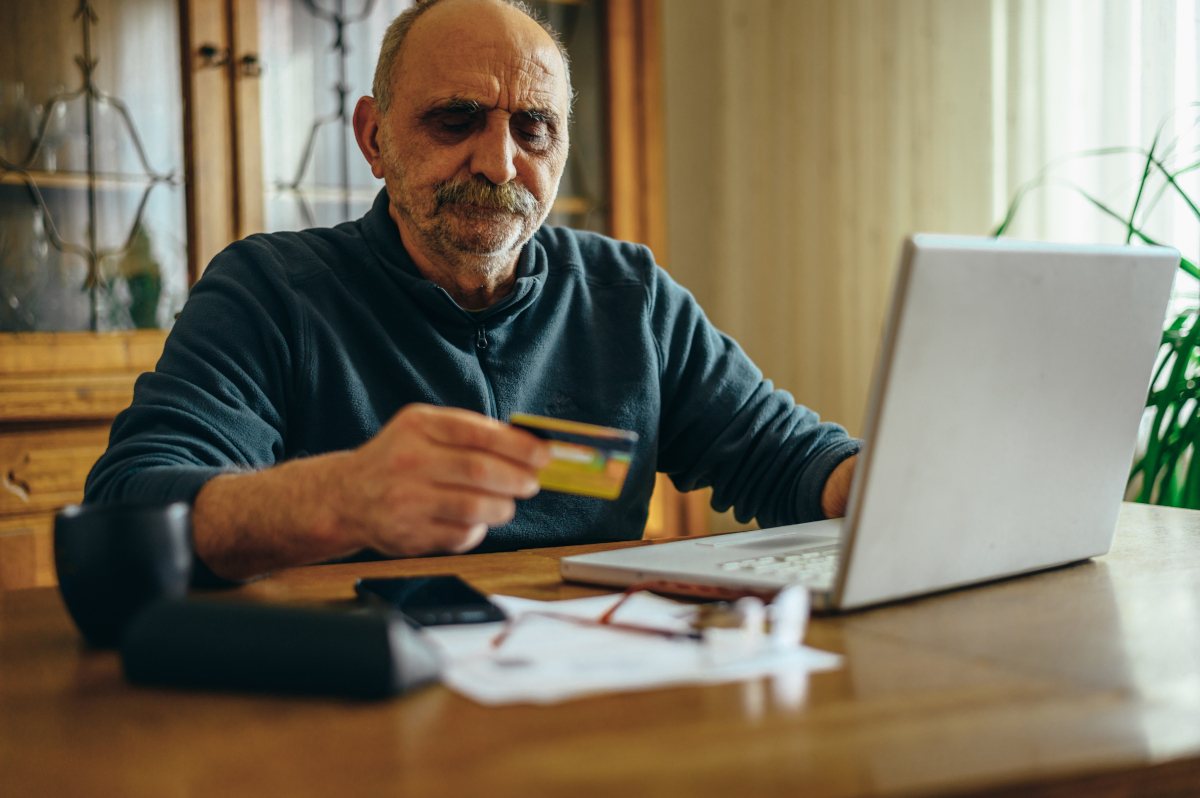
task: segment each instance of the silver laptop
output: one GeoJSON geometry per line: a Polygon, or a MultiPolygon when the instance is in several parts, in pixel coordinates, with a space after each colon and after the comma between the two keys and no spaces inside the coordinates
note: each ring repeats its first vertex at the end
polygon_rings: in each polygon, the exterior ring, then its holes
{"type": "Polygon", "coordinates": [[[619,587],[654,579],[766,592],[795,582],[810,587],[816,609],[846,610],[1044,569],[1104,554],[1111,545],[1180,255],[1167,248],[1076,247],[980,238],[916,235],[904,245],[864,425],[865,446],[859,458],[846,518],[568,557],[560,562],[564,579],[619,587]]]}

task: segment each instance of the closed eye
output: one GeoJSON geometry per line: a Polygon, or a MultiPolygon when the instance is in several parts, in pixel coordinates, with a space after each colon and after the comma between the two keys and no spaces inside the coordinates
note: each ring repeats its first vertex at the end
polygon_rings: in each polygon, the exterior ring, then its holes
{"type": "Polygon", "coordinates": [[[528,139],[533,140],[540,140],[549,134],[548,126],[543,123],[527,123],[523,124],[518,124],[517,128],[522,135],[528,139]]]}
{"type": "Polygon", "coordinates": [[[422,115],[425,122],[435,133],[458,135],[469,133],[482,123],[484,114],[482,107],[477,102],[462,100],[452,100],[431,109],[422,115]]]}
{"type": "Polygon", "coordinates": [[[556,132],[553,115],[538,111],[525,111],[513,115],[512,124],[520,136],[533,148],[540,149],[550,144],[556,132]]]}
{"type": "Polygon", "coordinates": [[[479,120],[477,114],[473,114],[461,112],[453,112],[440,115],[436,122],[445,130],[451,132],[466,132],[475,126],[479,120]]]}

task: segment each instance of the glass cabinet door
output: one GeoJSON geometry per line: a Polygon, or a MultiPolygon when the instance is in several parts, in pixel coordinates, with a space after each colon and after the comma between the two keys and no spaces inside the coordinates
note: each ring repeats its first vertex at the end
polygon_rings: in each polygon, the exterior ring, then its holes
{"type": "Polygon", "coordinates": [[[359,96],[370,94],[377,53],[386,27],[394,17],[412,5],[411,0],[259,0],[259,47],[263,71],[260,81],[264,199],[264,224],[267,232],[333,225],[362,216],[369,209],[383,182],[373,177],[355,142],[350,119],[359,96]]]}
{"type": "Polygon", "coordinates": [[[0,57],[0,331],[57,330],[100,330],[169,327],[187,295],[186,240],[178,6],[174,0],[0,0],[0,27],[6,38],[0,57]]]}
{"type": "MultiPolygon", "coordinates": [[[[332,225],[364,215],[384,182],[373,177],[354,140],[350,119],[359,96],[370,95],[377,54],[385,31],[392,19],[412,4],[411,0],[259,0],[259,58],[262,64],[261,107],[264,225],[269,232],[332,225]]],[[[529,3],[560,32],[569,50],[577,95],[571,130],[572,148],[548,224],[569,225],[603,232],[607,231],[606,178],[602,68],[601,11],[595,1],[529,3]]]]}
{"type": "Polygon", "coordinates": [[[607,190],[606,135],[603,60],[603,10],[598,2],[529,2],[558,31],[567,47],[570,58],[572,83],[576,93],[570,128],[571,147],[557,198],[546,224],[574,227],[609,234],[607,190]]]}

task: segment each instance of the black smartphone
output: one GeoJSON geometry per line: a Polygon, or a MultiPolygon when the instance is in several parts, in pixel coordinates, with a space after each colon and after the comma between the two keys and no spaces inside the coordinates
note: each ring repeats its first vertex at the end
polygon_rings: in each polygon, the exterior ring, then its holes
{"type": "Polygon", "coordinates": [[[422,626],[479,623],[505,620],[506,616],[501,609],[457,576],[451,575],[437,575],[417,577],[373,579],[358,579],[355,583],[355,592],[362,598],[380,599],[393,606],[412,621],[422,626]]]}

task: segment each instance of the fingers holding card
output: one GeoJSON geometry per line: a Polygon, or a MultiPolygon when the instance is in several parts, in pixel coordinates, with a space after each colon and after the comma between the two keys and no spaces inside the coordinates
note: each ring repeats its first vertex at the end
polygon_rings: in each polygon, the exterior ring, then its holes
{"type": "Polygon", "coordinates": [[[630,467],[634,445],[638,439],[637,433],[608,427],[519,413],[510,415],[509,424],[550,442],[551,462],[537,472],[537,479],[543,489],[612,500],[619,496],[630,467]]]}

